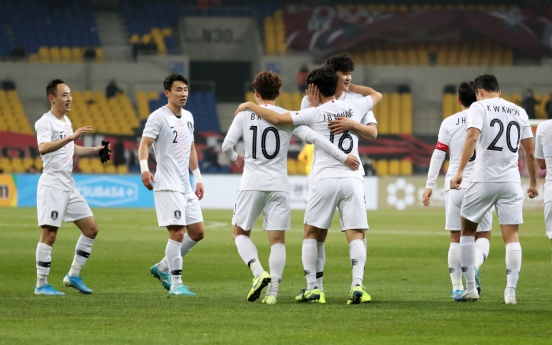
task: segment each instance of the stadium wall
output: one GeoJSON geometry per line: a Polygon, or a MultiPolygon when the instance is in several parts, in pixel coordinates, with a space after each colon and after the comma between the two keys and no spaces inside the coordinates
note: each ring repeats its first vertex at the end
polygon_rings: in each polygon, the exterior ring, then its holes
{"type": "MultiPolygon", "coordinates": [[[[96,175],[74,174],[76,185],[91,207],[148,208],[154,208],[153,193],[144,188],[141,181],[140,175],[96,175]]],[[[426,178],[422,176],[418,177],[405,177],[397,176],[384,178],[376,177],[365,177],[364,184],[367,210],[393,209],[400,211],[407,209],[423,209],[422,197],[425,187],[426,178]]],[[[39,174],[15,174],[13,175],[0,175],[0,206],[9,207],[36,207],[36,194],[39,174]]],[[[205,175],[203,178],[206,191],[205,196],[200,202],[203,209],[232,209],[238,194],[241,176],[237,175],[205,175]]],[[[303,210],[308,196],[308,179],[303,176],[289,176],[292,209],[303,210]]],[[[444,207],[445,194],[444,181],[440,178],[433,191],[431,207],[444,207]]],[[[539,181],[539,196],[532,200],[525,196],[524,209],[543,209],[544,181],[539,181]]],[[[523,178],[522,182],[524,191],[528,186],[528,180],[523,178]]]]}

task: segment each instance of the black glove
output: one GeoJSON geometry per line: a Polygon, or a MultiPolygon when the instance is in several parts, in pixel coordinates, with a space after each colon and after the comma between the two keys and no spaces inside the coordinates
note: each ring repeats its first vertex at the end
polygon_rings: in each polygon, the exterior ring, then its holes
{"type": "Polygon", "coordinates": [[[110,154],[113,152],[107,147],[109,146],[109,142],[107,141],[102,141],[102,145],[105,146],[99,151],[99,155],[102,163],[104,163],[110,160],[110,154]]]}

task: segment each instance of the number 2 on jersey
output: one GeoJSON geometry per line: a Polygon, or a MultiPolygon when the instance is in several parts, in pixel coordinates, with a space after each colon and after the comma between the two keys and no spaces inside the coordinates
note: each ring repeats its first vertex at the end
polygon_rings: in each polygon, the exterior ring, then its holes
{"type": "MultiPolygon", "coordinates": [[[[519,144],[521,133],[521,129],[519,123],[512,121],[508,123],[506,130],[506,141],[508,149],[515,154],[519,148],[519,144]],[[512,145],[511,140],[511,133],[512,127],[516,127],[517,131],[517,139],[515,149],[512,145]]],[[[499,132],[498,133],[487,149],[494,151],[502,151],[504,147],[495,146],[503,134],[504,132],[504,125],[502,121],[496,118],[491,121],[490,126],[493,127],[497,124],[499,128],[499,132]]]]}
{"type": "MultiPolygon", "coordinates": [[[[280,150],[280,137],[277,129],[273,127],[267,127],[263,132],[261,136],[261,147],[263,156],[267,159],[274,159],[278,154],[280,150]],[[268,154],[266,147],[266,142],[267,136],[269,132],[273,132],[275,137],[275,149],[272,154],[268,154]]],[[[257,126],[251,126],[250,129],[253,133],[252,150],[252,155],[253,159],[257,159],[257,134],[258,130],[257,126]]]]}

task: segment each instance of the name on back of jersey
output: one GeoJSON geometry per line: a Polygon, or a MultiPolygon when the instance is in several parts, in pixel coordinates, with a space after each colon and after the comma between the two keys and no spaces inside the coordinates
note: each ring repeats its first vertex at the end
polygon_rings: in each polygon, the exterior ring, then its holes
{"type": "Polygon", "coordinates": [[[487,107],[487,111],[492,112],[502,112],[508,114],[517,115],[515,116],[520,116],[519,110],[515,108],[505,106],[491,105],[487,104],[486,107],[487,107]]]}
{"type": "Polygon", "coordinates": [[[458,125],[456,126],[466,124],[466,117],[460,117],[456,119],[458,120],[457,121],[455,125],[458,125]]]}
{"type": "Polygon", "coordinates": [[[353,111],[354,110],[350,109],[346,111],[341,113],[335,114],[323,114],[324,118],[324,121],[331,121],[341,117],[350,118],[353,116],[353,111]]]}

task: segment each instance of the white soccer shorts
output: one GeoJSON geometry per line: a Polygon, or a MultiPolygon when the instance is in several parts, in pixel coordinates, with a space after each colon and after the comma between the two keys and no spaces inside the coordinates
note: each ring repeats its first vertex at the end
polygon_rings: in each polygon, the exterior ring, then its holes
{"type": "Polygon", "coordinates": [[[369,229],[368,224],[366,210],[364,187],[363,181],[356,178],[349,177],[347,178],[324,178],[312,183],[309,190],[309,195],[305,212],[304,223],[322,229],[329,229],[331,225],[336,206],[339,210],[341,231],[357,229],[369,229]]]}
{"type": "Polygon", "coordinates": [[[196,196],[194,192],[187,193],[187,201],[185,213],[185,221],[186,225],[190,225],[198,223],[203,222],[203,218],[199,200],[197,196],[196,196]]]}
{"type": "Polygon", "coordinates": [[[523,191],[520,183],[512,182],[492,182],[484,183],[476,182],[470,184],[466,190],[461,210],[461,215],[465,218],[476,223],[481,223],[486,213],[494,206],[498,216],[500,224],[509,225],[523,224],[522,208],[523,206],[523,191]]]}
{"type": "Polygon", "coordinates": [[[290,200],[289,193],[285,192],[255,191],[253,190],[239,191],[235,205],[232,220],[232,224],[237,226],[246,231],[251,230],[262,211],[264,219],[263,229],[268,231],[273,230],[290,230],[290,200]]]}
{"type": "Polygon", "coordinates": [[[38,226],[47,225],[60,228],[62,223],[62,218],[66,222],[71,222],[93,216],[93,214],[85,199],[76,188],[70,191],[66,191],[40,184],[38,184],[37,197],[38,226]]]}
{"type": "MultiPolygon", "coordinates": [[[[461,230],[461,208],[465,193],[466,189],[462,189],[458,190],[454,189],[450,189],[445,192],[445,202],[446,220],[445,229],[451,231],[457,231],[461,230]]],[[[489,232],[492,228],[492,211],[493,210],[489,209],[483,218],[477,229],[477,232],[489,232]]]]}
{"type": "Polygon", "coordinates": [[[188,203],[188,195],[179,192],[163,190],[165,191],[154,191],[154,200],[155,206],[159,227],[166,227],[172,225],[186,226],[186,207],[188,203]]]}
{"type": "Polygon", "coordinates": [[[546,230],[546,236],[552,240],[552,201],[550,202],[545,203],[544,208],[544,215],[546,230]]]}

